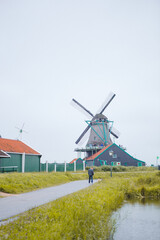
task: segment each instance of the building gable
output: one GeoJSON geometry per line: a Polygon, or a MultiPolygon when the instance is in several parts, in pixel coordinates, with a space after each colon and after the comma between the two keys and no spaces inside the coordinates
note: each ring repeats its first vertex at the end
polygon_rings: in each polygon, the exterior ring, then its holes
{"type": "Polygon", "coordinates": [[[138,163],[142,163],[140,164],[145,165],[145,162],[140,160],[136,159],[130,155],[124,150],[118,146],[114,143],[107,146],[95,154],[94,154],[90,157],[85,160],[88,161],[94,161],[95,165],[101,165],[97,162],[104,161],[105,161],[106,164],[111,165],[112,162],[119,162],[122,164],[120,165],[131,166],[138,166],[138,163]],[[110,156],[110,151],[113,151],[113,156],[110,156]]]}
{"type": "Polygon", "coordinates": [[[2,150],[0,150],[0,157],[5,158],[10,158],[10,157],[7,153],[2,150]]]}
{"type": "Polygon", "coordinates": [[[80,163],[84,161],[80,158],[77,158],[73,159],[70,163],[70,164],[75,163],[73,162],[80,163]]]}

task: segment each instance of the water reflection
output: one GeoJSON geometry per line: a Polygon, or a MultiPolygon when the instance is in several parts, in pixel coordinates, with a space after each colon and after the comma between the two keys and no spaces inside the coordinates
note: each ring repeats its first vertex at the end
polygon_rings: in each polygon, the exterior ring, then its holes
{"type": "Polygon", "coordinates": [[[140,201],[127,201],[114,215],[114,216],[117,220],[117,228],[113,238],[115,240],[140,240],[144,239],[149,240],[159,240],[160,238],[160,201],[147,200],[143,199],[140,201]]]}

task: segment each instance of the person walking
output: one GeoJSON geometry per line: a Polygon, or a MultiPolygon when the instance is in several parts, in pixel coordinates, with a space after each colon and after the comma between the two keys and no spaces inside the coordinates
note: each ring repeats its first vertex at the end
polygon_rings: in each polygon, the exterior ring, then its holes
{"type": "Polygon", "coordinates": [[[93,167],[88,170],[89,180],[89,184],[90,182],[93,183],[93,176],[94,174],[93,167]]]}

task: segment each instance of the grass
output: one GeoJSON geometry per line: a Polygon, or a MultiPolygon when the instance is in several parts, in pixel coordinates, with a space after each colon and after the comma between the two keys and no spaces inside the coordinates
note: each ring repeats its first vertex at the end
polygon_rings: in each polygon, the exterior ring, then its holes
{"type": "MultiPolygon", "coordinates": [[[[155,167],[150,167],[144,166],[138,167],[130,166],[132,167],[120,166],[113,166],[112,169],[113,172],[136,172],[151,171],[155,171],[158,169],[155,167]]],[[[96,172],[107,172],[111,171],[111,166],[107,165],[103,165],[103,166],[96,167],[95,165],[94,170],[96,172]]],[[[89,169],[89,167],[86,167],[86,169],[89,169]]]]}
{"type": "MultiPolygon", "coordinates": [[[[160,172],[156,171],[157,172],[143,173],[114,173],[112,178],[110,178],[108,173],[96,173],[97,177],[101,177],[104,181],[99,182],[88,188],[62,198],[29,211],[23,214],[16,221],[0,227],[0,239],[46,239],[59,240],[63,239],[68,240],[84,240],[111,239],[115,229],[115,224],[111,219],[112,212],[122,205],[124,199],[133,198],[147,198],[160,199],[160,172]]],[[[68,178],[82,177],[81,174],[71,174],[68,178]]],[[[82,174],[84,178],[86,174],[82,174]]]]}
{"type": "Polygon", "coordinates": [[[118,191],[116,181],[112,187],[106,187],[105,182],[101,182],[96,184],[91,187],[86,189],[62,198],[37,208],[26,213],[16,221],[0,228],[0,238],[3,239],[57,239],[55,240],[62,239],[105,239],[109,238],[110,233],[113,229],[112,228],[112,224],[109,224],[112,211],[116,209],[116,207],[120,205],[123,200],[123,195],[121,191],[118,191]]]}
{"type": "Polygon", "coordinates": [[[130,199],[137,198],[143,198],[158,199],[156,200],[160,199],[160,172],[156,172],[154,173],[149,173],[141,174],[132,178],[125,182],[126,188],[127,189],[123,189],[125,196],[125,197],[130,199]]]}
{"type": "Polygon", "coordinates": [[[80,180],[85,179],[87,178],[87,174],[81,174],[61,173],[57,172],[57,173],[52,172],[48,173],[40,172],[42,173],[10,173],[0,174],[0,191],[3,192],[15,194],[20,193],[32,191],[38,189],[52,186],[57,185],[76,180],[80,180]]]}
{"type": "MultiPolygon", "coordinates": [[[[52,172],[48,173],[44,172],[36,173],[10,173],[0,174],[0,192],[2,192],[14,194],[27,192],[43,188],[57,185],[76,180],[83,180],[88,178],[87,171],[85,172],[78,172],[78,174],[77,174],[70,172],[65,173],[63,172],[58,172],[56,173],[52,172]]],[[[132,173],[136,174],[139,174],[139,172],[146,171],[144,172],[150,171],[154,172],[155,168],[151,167],[132,167],[116,166],[118,167],[113,167],[113,175],[118,173],[121,172],[129,172],[131,177],[132,173]]],[[[110,175],[110,167],[108,166],[104,166],[100,167],[95,167],[95,177],[105,179],[109,177],[110,175]]]]}

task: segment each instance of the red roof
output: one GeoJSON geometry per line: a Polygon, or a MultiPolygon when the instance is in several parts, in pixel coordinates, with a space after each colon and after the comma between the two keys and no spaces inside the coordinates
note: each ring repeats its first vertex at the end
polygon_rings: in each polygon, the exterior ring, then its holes
{"type": "Polygon", "coordinates": [[[86,159],[87,160],[92,160],[96,158],[97,157],[102,153],[114,143],[112,143],[108,145],[96,153],[86,159]]]}
{"type": "Polygon", "coordinates": [[[32,154],[41,155],[41,154],[33,149],[22,142],[18,140],[14,140],[8,139],[0,138],[0,149],[6,152],[11,153],[21,153],[32,154]]]}
{"type": "Polygon", "coordinates": [[[74,159],[69,163],[71,164],[78,160],[78,158],[76,158],[74,159]]]}

